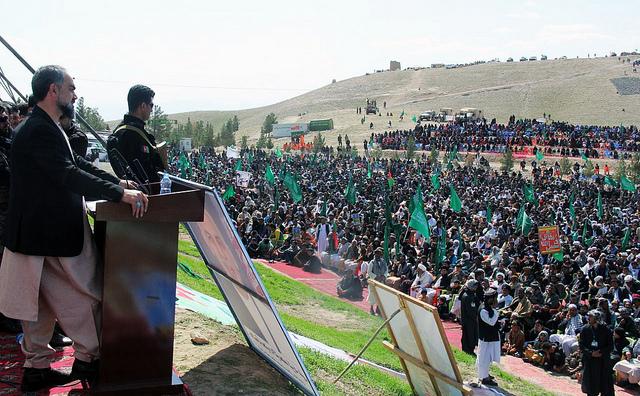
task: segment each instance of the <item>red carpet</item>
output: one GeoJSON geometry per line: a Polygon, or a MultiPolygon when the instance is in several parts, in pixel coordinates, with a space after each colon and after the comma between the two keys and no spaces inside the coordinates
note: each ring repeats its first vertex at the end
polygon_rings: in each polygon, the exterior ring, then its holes
{"type": "MultiPolygon", "coordinates": [[[[508,372],[516,376],[527,380],[555,393],[570,395],[582,394],[580,384],[566,376],[554,375],[512,356],[502,356],[500,365],[508,372]]],[[[332,296],[336,297],[336,286],[340,277],[334,273],[323,268],[321,274],[314,274],[304,271],[300,268],[294,267],[282,262],[269,263],[265,260],[257,259],[261,263],[289,277],[307,284],[317,290],[332,296]]],[[[447,337],[451,345],[461,348],[461,328],[459,324],[445,321],[443,323],[447,337]]],[[[344,300],[368,312],[369,305],[366,299],[368,293],[365,289],[363,301],[355,301],[344,300]]],[[[638,395],[640,392],[635,392],[616,386],[615,391],[616,395],[638,395]]]]}
{"type": "MultiPolygon", "coordinates": [[[[16,336],[11,334],[4,333],[0,333],[0,395],[23,395],[20,391],[20,385],[22,377],[22,366],[24,362],[24,356],[19,345],[16,341],[16,336]]],[[[67,347],[55,354],[55,361],[50,365],[54,368],[64,372],[70,372],[74,361],[73,356],[74,351],[72,347],[67,347]]],[[[70,384],[65,387],[58,387],[36,393],[37,396],[60,396],[67,395],[72,389],[81,389],[82,387],[79,381],[70,384]]],[[[186,383],[184,389],[184,396],[192,396],[186,383]]]]}

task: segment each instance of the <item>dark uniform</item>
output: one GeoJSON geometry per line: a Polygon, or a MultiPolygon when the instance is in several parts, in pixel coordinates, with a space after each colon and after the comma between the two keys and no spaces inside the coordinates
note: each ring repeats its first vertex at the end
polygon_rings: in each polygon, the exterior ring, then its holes
{"type": "Polygon", "coordinates": [[[582,329],[580,333],[579,347],[582,353],[583,371],[581,390],[588,395],[601,395],[605,396],[614,395],[614,390],[612,372],[612,365],[610,359],[610,354],[613,348],[613,338],[611,330],[603,324],[598,324],[596,328],[591,325],[585,325],[582,329]],[[602,357],[593,357],[591,353],[595,351],[601,351],[602,357]]]}
{"type": "Polygon", "coordinates": [[[478,318],[478,302],[475,292],[472,291],[465,287],[459,298],[461,303],[461,307],[462,345],[462,350],[467,353],[475,355],[474,350],[478,343],[478,333],[479,329],[478,318]]]}
{"type": "MultiPolygon", "coordinates": [[[[161,157],[155,148],[156,143],[155,137],[144,129],[145,125],[144,121],[132,115],[126,114],[121,124],[119,124],[114,133],[118,139],[117,148],[125,159],[132,170],[136,174],[140,181],[144,182],[148,176],[149,182],[159,182],[160,178],[157,173],[165,170],[161,157]],[[131,126],[145,133],[147,139],[144,139],[136,130],[127,128],[121,129],[122,126],[131,126]],[[135,158],[139,161],[147,176],[142,174],[134,163],[135,158]]],[[[115,173],[122,179],[127,177],[121,166],[109,155],[110,161],[115,173]]]]}

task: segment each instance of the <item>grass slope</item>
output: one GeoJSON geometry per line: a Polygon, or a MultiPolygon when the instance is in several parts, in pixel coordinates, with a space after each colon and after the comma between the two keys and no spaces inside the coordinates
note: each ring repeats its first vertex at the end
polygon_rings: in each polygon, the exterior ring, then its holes
{"type": "MultiPolygon", "coordinates": [[[[373,333],[383,322],[380,318],[369,315],[351,304],[319,292],[306,285],[275,272],[259,263],[255,263],[257,269],[288,330],[316,340],[330,346],[355,354],[363,347],[373,333]],[[341,319],[340,324],[327,324],[327,313],[334,313],[341,319]]],[[[366,394],[381,395],[411,395],[410,386],[405,382],[370,367],[356,366],[336,385],[332,382],[347,364],[302,347],[300,353],[316,384],[323,394],[338,395],[366,394]]],[[[223,299],[210,274],[192,242],[181,239],[179,243],[179,261],[187,266],[197,277],[192,276],[181,270],[178,271],[178,281],[198,291],[219,299],[223,299]]],[[[525,381],[494,366],[492,372],[502,388],[516,395],[554,395],[540,387],[525,381]]],[[[363,356],[363,358],[392,369],[402,372],[402,368],[398,359],[382,347],[381,340],[390,340],[385,328],[363,356]]],[[[453,347],[453,350],[460,369],[465,379],[475,378],[475,358],[453,347]]]]}

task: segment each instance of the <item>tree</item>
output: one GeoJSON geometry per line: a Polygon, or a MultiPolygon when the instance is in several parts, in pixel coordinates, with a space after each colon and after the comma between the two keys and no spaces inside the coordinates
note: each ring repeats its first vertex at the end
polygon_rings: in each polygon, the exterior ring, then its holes
{"type": "Polygon", "coordinates": [[[593,163],[589,160],[588,159],[584,165],[583,171],[583,175],[588,178],[591,178],[594,174],[594,167],[593,163]]]}
{"type": "Polygon", "coordinates": [[[270,135],[267,138],[266,144],[266,148],[270,150],[271,149],[273,149],[274,145],[270,135]]]}
{"type": "Polygon", "coordinates": [[[148,129],[154,136],[158,142],[163,140],[170,141],[171,139],[171,133],[174,125],[174,121],[170,120],[166,114],[163,111],[160,106],[155,106],[148,122],[148,129]]]}
{"type": "Polygon", "coordinates": [[[412,160],[415,155],[416,148],[415,141],[415,137],[411,134],[407,140],[407,145],[406,156],[407,160],[412,160]]]}
{"type": "MultiPolygon", "coordinates": [[[[83,97],[80,97],[75,107],[76,113],[86,121],[93,129],[97,131],[101,131],[106,130],[107,126],[103,118],[99,113],[97,108],[93,108],[85,105],[83,97]]],[[[80,124],[80,128],[86,132],[90,131],[82,124],[80,124]]]]}
{"type": "Polygon", "coordinates": [[[235,116],[227,120],[223,125],[219,134],[219,144],[223,146],[235,146],[236,142],[235,139],[235,135],[237,124],[237,117],[235,116]]]}
{"type": "Polygon", "coordinates": [[[313,143],[313,152],[316,153],[322,150],[322,149],[325,145],[325,139],[321,134],[319,131],[315,137],[314,136],[313,143]]]}
{"type": "Polygon", "coordinates": [[[267,145],[267,137],[265,133],[261,130],[259,139],[258,140],[256,143],[256,148],[258,149],[262,149],[266,147],[267,145]]]}
{"type": "Polygon", "coordinates": [[[619,180],[622,176],[626,176],[628,171],[627,169],[627,165],[625,160],[621,158],[618,162],[618,166],[616,167],[615,174],[616,179],[619,180]]]}
{"type": "Polygon", "coordinates": [[[265,117],[262,128],[262,132],[267,133],[271,133],[273,130],[273,125],[278,123],[277,118],[277,116],[272,112],[265,117]]]}
{"type": "Polygon", "coordinates": [[[637,182],[636,183],[640,181],[640,154],[635,153],[637,154],[634,154],[630,162],[629,167],[629,174],[632,180],[632,181],[637,182]]]}
{"type": "Polygon", "coordinates": [[[514,165],[514,159],[513,154],[510,148],[511,147],[507,147],[503,156],[501,160],[501,170],[504,172],[510,172],[512,169],[514,165]]]}
{"type": "Polygon", "coordinates": [[[248,137],[245,135],[243,135],[241,139],[241,149],[247,149],[248,147],[248,137]]]}
{"type": "Polygon", "coordinates": [[[571,171],[571,163],[567,156],[563,156],[560,161],[559,166],[560,164],[560,172],[562,176],[569,174],[571,171]]]}

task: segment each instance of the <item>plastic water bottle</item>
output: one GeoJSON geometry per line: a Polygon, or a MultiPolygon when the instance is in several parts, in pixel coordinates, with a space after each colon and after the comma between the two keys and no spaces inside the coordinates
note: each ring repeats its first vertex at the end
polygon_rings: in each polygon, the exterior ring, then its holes
{"type": "Polygon", "coordinates": [[[171,193],[171,188],[172,182],[167,173],[164,173],[160,183],[160,194],[164,194],[171,193]]]}

